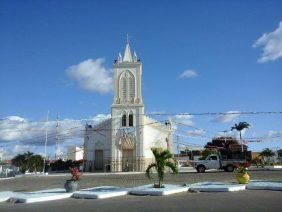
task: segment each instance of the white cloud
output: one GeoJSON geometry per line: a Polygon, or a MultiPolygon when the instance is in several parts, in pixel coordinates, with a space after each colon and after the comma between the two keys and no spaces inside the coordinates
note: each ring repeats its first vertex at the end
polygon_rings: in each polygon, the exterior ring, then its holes
{"type": "MultiPolygon", "coordinates": [[[[18,116],[11,116],[1,120],[0,123],[0,142],[4,143],[7,142],[19,142],[23,145],[28,145],[43,146],[45,141],[45,132],[48,128],[48,145],[53,145],[56,141],[56,121],[42,122],[33,122],[18,116]]],[[[104,120],[110,118],[110,115],[104,114],[99,114],[86,120],[64,119],[59,121],[58,134],[59,142],[63,143],[71,139],[79,138],[78,139],[83,138],[83,132],[86,122],[89,124],[95,125],[104,120]]]]}
{"type": "Polygon", "coordinates": [[[36,150],[36,146],[35,146],[30,145],[22,144],[19,142],[14,142],[10,145],[4,146],[4,147],[0,149],[0,151],[3,155],[3,157],[6,161],[7,160],[11,159],[18,154],[22,154],[28,152],[26,151],[32,152],[36,154],[39,154],[43,156],[45,154],[37,152],[36,150]]]}
{"type": "Polygon", "coordinates": [[[184,125],[193,126],[194,124],[192,120],[193,116],[188,114],[187,115],[183,114],[184,115],[175,115],[174,117],[170,118],[177,123],[184,124],[184,125]]]}
{"type": "Polygon", "coordinates": [[[95,124],[105,120],[111,118],[111,115],[109,114],[99,114],[95,116],[91,118],[90,118],[92,122],[96,123],[95,124]]]}
{"type": "Polygon", "coordinates": [[[282,130],[277,131],[271,130],[268,132],[268,137],[282,137],[282,130]]]}
{"type": "Polygon", "coordinates": [[[227,112],[226,113],[226,114],[221,115],[212,120],[212,121],[220,123],[226,123],[231,122],[237,119],[240,115],[241,114],[237,114],[241,112],[239,111],[229,111],[227,112]]]}
{"type": "Polygon", "coordinates": [[[206,133],[205,130],[201,129],[196,129],[192,131],[188,131],[187,134],[187,135],[196,137],[204,135],[206,133]]]}
{"type": "Polygon", "coordinates": [[[12,150],[13,155],[21,154],[27,152],[27,151],[31,151],[31,147],[28,145],[22,145],[18,144],[14,146],[12,150]]]}
{"type": "Polygon", "coordinates": [[[151,115],[156,115],[160,114],[164,114],[167,112],[165,110],[161,110],[159,111],[155,111],[147,112],[151,115]]]}
{"type": "Polygon", "coordinates": [[[234,130],[232,132],[231,130],[226,132],[221,131],[216,134],[216,137],[220,137],[224,136],[231,137],[238,137],[236,136],[240,134],[238,132],[234,130]]]}
{"type": "Polygon", "coordinates": [[[194,70],[187,70],[183,72],[182,72],[180,76],[182,78],[194,78],[198,76],[197,72],[194,70]]]}
{"type": "Polygon", "coordinates": [[[258,47],[262,47],[263,48],[263,52],[261,56],[258,60],[259,63],[264,63],[270,61],[274,61],[280,58],[281,60],[282,56],[282,21],[280,21],[278,28],[274,30],[275,31],[269,33],[265,33],[259,38],[256,41],[253,45],[254,48],[258,47]]]}
{"type": "Polygon", "coordinates": [[[112,84],[113,78],[112,80],[111,71],[112,70],[105,68],[104,64],[105,60],[105,59],[101,58],[95,59],[97,60],[90,59],[83,61],[76,65],[70,66],[70,67],[66,69],[67,74],[71,80],[78,84],[81,89],[89,91],[96,92],[103,94],[111,92],[113,87],[112,84]]]}

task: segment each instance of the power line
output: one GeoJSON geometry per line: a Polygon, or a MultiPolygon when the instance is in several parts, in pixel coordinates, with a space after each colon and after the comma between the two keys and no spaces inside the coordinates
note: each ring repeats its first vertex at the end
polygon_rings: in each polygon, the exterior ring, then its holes
{"type": "MultiPolygon", "coordinates": [[[[153,115],[200,115],[205,114],[205,115],[209,114],[216,115],[220,115],[241,114],[282,114],[282,112],[227,112],[225,113],[199,113],[195,114],[189,113],[180,113],[176,114],[168,113],[167,114],[161,113],[159,114],[153,113],[153,115]]],[[[63,130],[59,134],[58,132],[48,133],[48,138],[52,138],[55,136],[62,135],[62,139],[71,138],[70,136],[76,137],[78,136],[73,135],[71,131],[83,127],[82,123],[80,124],[82,125],[63,130]],[[66,132],[69,131],[71,132],[66,132]]],[[[202,130],[205,132],[209,132],[214,134],[218,134],[201,128],[196,127],[177,121],[172,120],[174,121],[171,122],[181,125],[193,128],[198,130],[202,130]]],[[[96,129],[94,125],[93,130],[99,132],[105,130],[120,130],[123,128],[105,128],[106,123],[96,129]]],[[[193,136],[189,135],[188,136],[186,131],[182,131],[183,132],[185,133],[185,136],[192,138],[212,139],[212,137],[205,136],[201,135],[193,136]]],[[[36,139],[43,139],[43,136],[37,136],[39,137],[35,137],[27,139],[23,139],[22,141],[25,142],[30,140],[33,141],[36,139]]],[[[142,127],[146,125],[150,125],[152,124],[164,122],[165,121],[156,121],[154,122],[137,126],[135,126],[135,130],[138,127],[142,127]]],[[[249,140],[254,139],[252,140],[259,139],[275,139],[275,137],[260,137],[256,138],[248,138],[249,140]]],[[[23,128],[22,130],[7,130],[3,129],[5,130],[0,130],[0,132],[23,132],[23,128]]],[[[40,129],[28,128],[30,129],[25,129],[25,131],[46,131],[46,129],[40,129]]],[[[81,122],[86,120],[90,121],[94,121],[94,119],[81,119],[79,120],[70,120],[68,121],[75,122],[81,122]]],[[[116,120],[121,117],[119,116],[115,117],[112,117],[112,119],[116,120]]],[[[55,121],[48,121],[50,120],[43,122],[46,123],[51,123],[55,121]]],[[[79,131],[84,131],[84,129],[80,129],[82,130],[76,130],[77,133],[81,132],[79,131]]],[[[23,121],[16,121],[20,123],[18,124],[23,124],[23,121]]],[[[98,126],[102,123],[101,122],[95,125],[98,126]]],[[[104,120],[102,121],[105,121],[111,119],[109,118],[104,120]]],[[[50,129],[52,130],[48,130],[48,132],[50,131],[54,131],[54,129],[50,129]]],[[[25,121],[24,123],[31,122],[29,121],[25,121]]],[[[177,131],[182,132],[178,128],[177,131]]],[[[143,115],[145,114],[140,114],[143,115]]]]}
{"type": "MultiPolygon", "coordinates": [[[[184,115],[199,116],[205,116],[224,115],[281,115],[282,113],[282,111],[253,111],[241,112],[237,111],[239,112],[211,112],[193,113],[189,113],[185,112],[181,113],[154,113],[138,114],[134,114],[135,116],[139,115],[140,116],[144,116],[148,115],[155,116],[163,116],[161,115],[169,116],[175,116],[179,115],[186,116],[184,115]]],[[[94,119],[86,118],[88,119],[67,119],[70,121],[94,121],[94,119]]],[[[7,120],[11,122],[20,122],[22,121],[16,120],[10,120],[9,117],[3,117],[5,118],[0,118],[0,121],[5,121],[7,120]]],[[[35,122],[38,123],[46,123],[46,121],[28,121],[26,120],[22,122],[26,123],[28,122],[31,123],[35,122]]],[[[47,122],[57,122],[51,120],[47,122]]]]}
{"type": "Polygon", "coordinates": [[[281,111],[259,111],[255,112],[253,111],[245,112],[241,112],[237,111],[239,112],[212,112],[194,113],[149,113],[146,115],[165,115],[169,116],[176,115],[186,115],[197,116],[214,115],[247,115],[260,115],[264,114],[265,115],[269,114],[270,115],[277,114],[281,115],[282,113],[281,111]]]}
{"type": "MultiPolygon", "coordinates": [[[[84,129],[79,130],[78,128],[82,128],[84,126],[76,126],[78,127],[73,127],[68,129],[62,130],[58,133],[54,130],[51,130],[56,132],[52,133],[48,132],[48,138],[51,140],[56,139],[56,136],[60,136],[61,139],[64,139],[78,137],[80,136],[75,136],[72,131],[75,130],[74,132],[78,133],[84,131],[84,129]]],[[[195,139],[212,139],[217,137],[212,137],[201,135],[196,135],[194,136],[187,134],[187,131],[176,129],[175,131],[183,133],[182,136],[195,139]]],[[[42,136],[37,136],[32,138],[24,139],[21,140],[22,142],[27,143],[39,143],[44,141],[45,135],[40,135],[42,136]],[[34,140],[38,140],[38,142],[33,142],[34,140]]],[[[270,137],[266,136],[268,137],[251,137],[243,139],[245,140],[269,140],[279,138],[281,138],[282,136],[274,136],[270,137]]],[[[93,128],[92,131],[100,132],[103,131],[119,130],[123,130],[125,128],[102,128],[105,126],[102,126],[97,129],[93,128]]],[[[158,121],[154,121],[156,122],[151,122],[146,124],[135,126],[135,130],[134,131],[139,127],[145,127],[143,126],[159,123],[158,121]]],[[[230,139],[235,139],[233,138],[226,138],[227,140],[230,139]]],[[[164,121],[159,121],[162,122],[166,122],[164,121]]],[[[199,128],[198,128],[196,129],[201,129],[199,128]]],[[[221,139],[219,138],[218,138],[216,139],[221,139]]]]}
{"type": "MultiPolygon", "coordinates": [[[[68,136],[73,135],[71,131],[73,130],[77,130],[74,132],[82,132],[86,131],[84,129],[78,130],[75,129],[81,128],[84,126],[76,126],[78,127],[74,127],[67,129],[63,130],[59,130],[61,131],[57,133],[55,129],[51,131],[55,131],[53,133],[49,133],[49,130],[48,133],[48,140],[51,140],[56,139],[57,136],[60,136],[61,140],[66,138],[65,137],[69,138],[68,137],[68,136]]],[[[32,143],[28,141],[31,141],[38,140],[38,142],[32,142],[35,143],[39,143],[44,141],[45,137],[45,135],[35,137],[26,139],[21,139],[21,142],[28,143],[32,143]]],[[[102,127],[98,127],[96,130],[94,126],[91,130],[91,131],[98,132],[104,131],[119,130],[124,130],[124,127],[116,128],[102,128],[106,125],[105,123],[102,127]]],[[[153,121],[155,122],[146,123],[148,124],[137,125],[133,128],[135,128],[134,132],[135,131],[137,130],[137,128],[146,126],[154,124],[159,123],[158,121],[153,121]]],[[[159,121],[162,122],[166,122],[164,121],[159,121]]],[[[75,137],[74,135],[73,137],[75,137]]]]}

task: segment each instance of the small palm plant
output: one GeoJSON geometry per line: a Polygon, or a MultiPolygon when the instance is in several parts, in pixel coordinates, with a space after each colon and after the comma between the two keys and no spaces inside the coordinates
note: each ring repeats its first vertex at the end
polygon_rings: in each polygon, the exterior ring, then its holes
{"type": "Polygon", "coordinates": [[[155,189],[156,188],[160,188],[163,187],[162,183],[164,179],[165,169],[165,167],[169,167],[172,170],[173,174],[177,174],[178,172],[177,168],[175,163],[171,162],[172,156],[173,156],[170,152],[169,150],[159,150],[155,148],[153,148],[151,149],[155,158],[155,163],[150,164],[147,168],[146,171],[146,175],[150,180],[151,178],[151,169],[154,168],[156,169],[158,177],[158,184],[154,184],[155,189]]]}

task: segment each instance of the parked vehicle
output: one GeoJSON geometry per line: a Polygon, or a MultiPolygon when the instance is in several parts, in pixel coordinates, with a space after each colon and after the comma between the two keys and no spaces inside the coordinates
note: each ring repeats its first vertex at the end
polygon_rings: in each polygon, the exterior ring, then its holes
{"type": "Polygon", "coordinates": [[[233,172],[235,168],[235,164],[241,163],[245,163],[246,162],[245,159],[223,159],[217,154],[211,154],[204,160],[194,161],[190,164],[198,171],[196,172],[202,173],[206,171],[207,170],[213,169],[217,169],[217,170],[221,169],[228,172],[233,172]]]}

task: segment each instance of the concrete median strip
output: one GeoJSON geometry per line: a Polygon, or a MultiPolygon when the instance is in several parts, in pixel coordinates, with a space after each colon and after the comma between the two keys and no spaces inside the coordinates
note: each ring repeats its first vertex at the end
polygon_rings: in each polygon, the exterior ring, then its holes
{"type": "Polygon", "coordinates": [[[4,202],[10,199],[10,198],[13,194],[15,192],[7,191],[2,191],[4,192],[0,192],[0,202],[4,202]]]}
{"type": "Polygon", "coordinates": [[[76,198],[95,199],[100,199],[113,197],[122,196],[128,194],[128,189],[114,186],[102,186],[100,187],[95,187],[81,190],[74,193],[72,197],[76,198]]]}
{"type": "Polygon", "coordinates": [[[71,197],[74,194],[72,193],[68,193],[64,190],[66,189],[54,188],[56,189],[51,189],[38,191],[32,192],[14,192],[9,199],[9,201],[17,203],[30,203],[41,202],[45,201],[58,200],[71,197]]]}
{"type": "Polygon", "coordinates": [[[203,183],[199,183],[191,184],[189,190],[193,191],[208,192],[227,192],[240,191],[245,190],[246,186],[244,185],[237,184],[233,183],[213,182],[201,182],[203,183]]]}
{"type": "Polygon", "coordinates": [[[149,184],[151,185],[146,185],[137,187],[130,189],[129,193],[131,194],[138,195],[144,195],[159,196],[168,195],[183,192],[187,192],[189,188],[188,186],[175,185],[169,184],[164,184],[164,188],[154,188],[153,185],[149,184]]]}
{"type": "Polygon", "coordinates": [[[264,181],[250,181],[249,184],[247,184],[246,188],[249,190],[269,190],[282,191],[282,182],[278,182],[264,181]]]}
{"type": "Polygon", "coordinates": [[[30,192],[20,192],[4,191],[0,192],[0,202],[8,201],[18,203],[31,203],[63,199],[72,197],[75,198],[96,199],[100,199],[121,196],[129,194],[138,195],[143,195],[160,196],[173,194],[183,192],[187,192],[188,190],[192,192],[228,192],[248,190],[269,190],[282,191],[282,182],[261,181],[257,180],[252,180],[246,185],[239,184],[235,183],[221,182],[204,182],[196,183],[188,185],[182,185],[164,184],[164,188],[154,188],[152,184],[140,186],[132,188],[125,188],[113,186],[103,186],[84,189],[77,191],[73,193],[67,193],[64,189],[58,188],[38,191],[30,192]]]}

